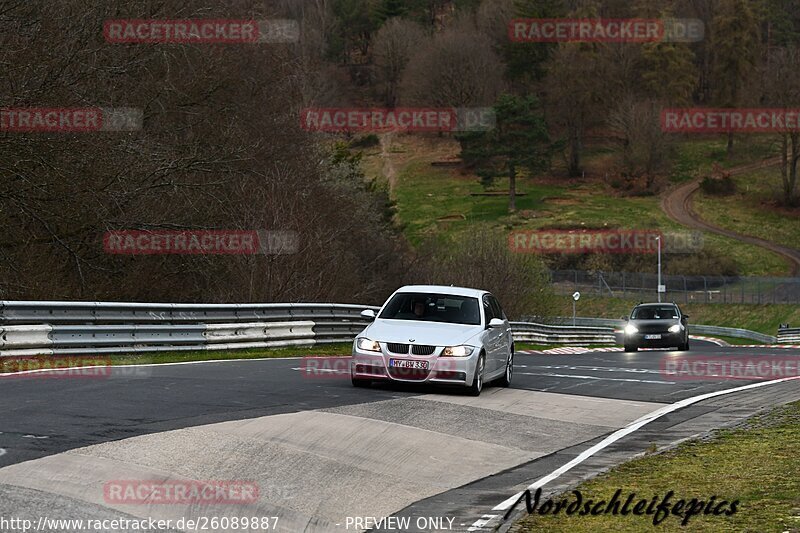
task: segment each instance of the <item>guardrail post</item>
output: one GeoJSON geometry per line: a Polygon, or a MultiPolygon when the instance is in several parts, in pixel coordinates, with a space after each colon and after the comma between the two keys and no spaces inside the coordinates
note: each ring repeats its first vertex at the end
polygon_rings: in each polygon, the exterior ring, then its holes
{"type": "Polygon", "coordinates": [[[707,279],[705,276],[701,276],[703,279],[704,287],[705,303],[709,303],[709,297],[708,290],[707,279]]]}

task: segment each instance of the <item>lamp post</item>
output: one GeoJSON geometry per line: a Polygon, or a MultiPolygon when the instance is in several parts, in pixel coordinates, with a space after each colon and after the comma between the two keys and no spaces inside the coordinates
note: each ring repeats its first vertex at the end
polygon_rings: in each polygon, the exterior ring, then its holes
{"type": "Polygon", "coordinates": [[[661,294],[662,290],[661,275],[661,239],[659,235],[656,238],[658,245],[658,278],[657,285],[658,302],[661,303],[661,294]]]}

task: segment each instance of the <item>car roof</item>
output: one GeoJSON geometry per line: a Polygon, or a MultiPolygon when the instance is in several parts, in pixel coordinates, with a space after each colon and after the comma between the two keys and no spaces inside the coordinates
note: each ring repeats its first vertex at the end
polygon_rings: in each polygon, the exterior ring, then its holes
{"type": "Polygon", "coordinates": [[[471,288],[437,285],[408,285],[400,288],[395,292],[400,293],[416,292],[421,293],[431,293],[453,295],[467,296],[479,298],[483,295],[488,293],[488,291],[471,288]]]}
{"type": "Polygon", "coordinates": [[[636,305],[635,307],[648,307],[653,306],[651,307],[664,306],[673,306],[677,307],[677,304],[670,302],[666,302],[662,303],[644,303],[636,305]]]}

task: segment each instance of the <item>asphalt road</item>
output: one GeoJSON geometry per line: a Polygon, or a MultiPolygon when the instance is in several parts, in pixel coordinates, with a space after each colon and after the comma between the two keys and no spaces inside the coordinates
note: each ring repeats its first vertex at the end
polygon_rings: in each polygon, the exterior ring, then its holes
{"type": "MultiPolygon", "coordinates": [[[[800,350],[720,347],[695,340],[691,352],[651,351],[517,356],[512,389],[488,388],[476,399],[454,391],[413,387],[374,386],[368,389],[353,389],[348,377],[331,372],[306,376],[297,358],[148,366],[85,377],[0,378],[0,516],[53,516],[83,518],[103,516],[164,517],[249,514],[279,517],[278,531],[311,531],[398,530],[366,521],[368,517],[409,518],[408,531],[463,531],[488,509],[540,475],[548,473],[615,430],[664,405],[712,391],[741,386],[749,380],[684,380],[662,375],[663,362],[680,357],[692,362],[710,357],[738,360],[766,356],[799,358],[800,350]],[[128,504],[109,501],[102,488],[112,480],[150,479],[251,480],[261,488],[259,502],[248,506],[128,504]]],[[[735,406],[703,404],[684,409],[653,424],[648,437],[628,436],[623,447],[587,463],[575,476],[615,463],[649,446],[656,438],[660,445],[745,416],[759,408],[793,399],[800,386],[795,382],[764,387],[735,406]]]]}

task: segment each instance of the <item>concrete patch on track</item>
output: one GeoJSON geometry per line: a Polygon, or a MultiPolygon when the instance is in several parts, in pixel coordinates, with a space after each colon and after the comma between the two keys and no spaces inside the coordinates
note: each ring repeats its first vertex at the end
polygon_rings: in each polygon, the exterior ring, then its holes
{"type": "Polygon", "coordinates": [[[572,424],[584,424],[615,428],[621,427],[639,417],[660,407],[660,403],[621,400],[513,389],[488,389],[479,397],[432,395],[423,396],[425,400],[453,403],[478,408],[562,421],[572,424]]]}
{"type": "Polygon", "coordinates": [[[656,408],[661,404],[581,397],[510,389],[487,389],[480,398],[444,395],[430,395],[225,422],[134,437],[85,447],[0,469],[0,490],[18,486],[32,491],[31,499],[13,511],[17,515],[46,507],[47,502],[71,501],[72,517],[114,512],[124,515],[170,519],[204,516],[279,516],[277,531],[345,531],[346,517],[386,517],[416,501],[486,477],[572,445],[603,435],[656,408]],[[104,500],[103,485],[111,480],[246,480],[259,484],[259,500],[251,505],[123,504],[104,500]]]}

